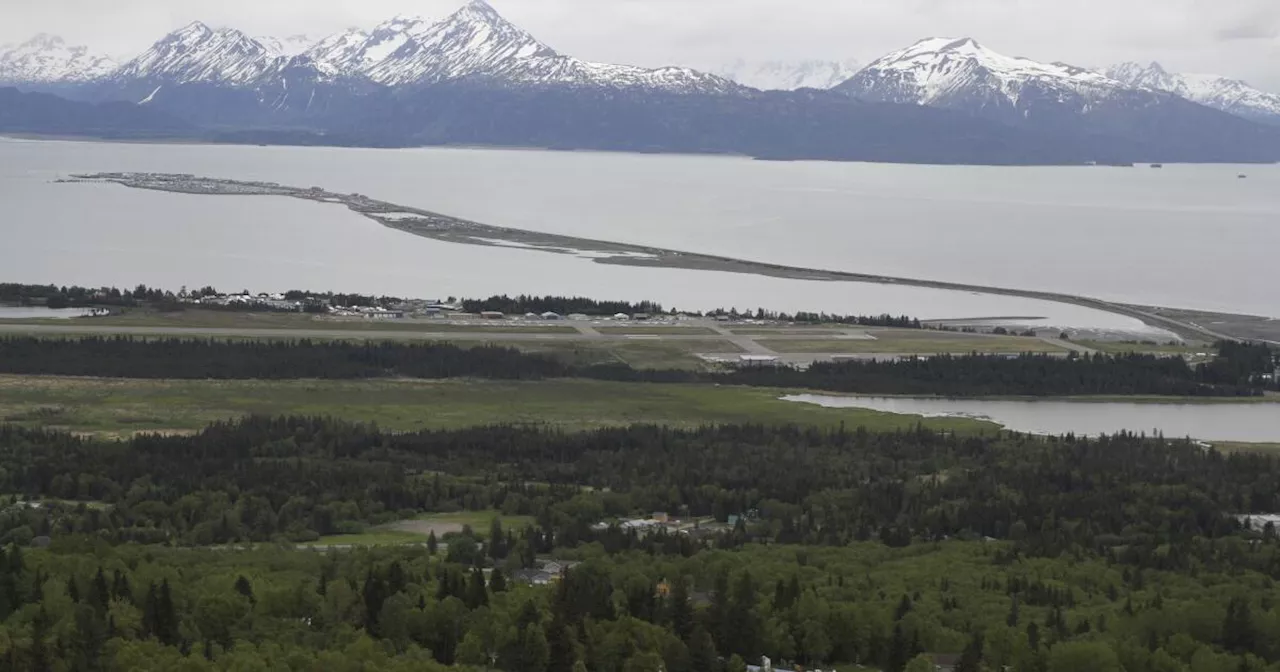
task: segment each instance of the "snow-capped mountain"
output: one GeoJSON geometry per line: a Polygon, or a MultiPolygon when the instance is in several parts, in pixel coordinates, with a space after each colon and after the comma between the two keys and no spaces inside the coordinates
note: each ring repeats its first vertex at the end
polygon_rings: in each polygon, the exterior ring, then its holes
{"type": "Polygon", "coordinates": [[[1150,161],[1225,161],[1235,155],[1252,155],[1263,161],[1280,147],[1280,134],[1257,124],[1161,90],[1137,87],[1087,69],[1061,63],[1046,63],[999,54],[970,39],[932,38],[878,59],[833,90],[864,101],[944,108],[1048,134],[1056,142],[1089,143],[1105,138],[1105,154],[1150,157],[1150,161]]]}
{"type": "Polygon", "coordinates": [[[802,88],[829,89],[846,81],[859,71],[860,65],[856,60],[832,61],[824,60],[774,61],[750,61],[739,59],[715,69],[715,73],[743,85],[763,90],[794,90],[802,88]]]}
{"type": "Polygon", "coordinates": [[[91,53],[87,47],[69,45],[59,36],[41,34],[21,44],[0,47],[0,83],[17,84],[51,84],[82,83],[96,80],[112,72],[118,67],[117,63],[108,57],[91,53]]]}
{"type": "Polygon", "coordinates": [[[273,53],[279,56],[293,57],[305,53],[315,45],[317,40],[305,34],[297,34],[282,38],[267,36],[260,36],[255,39],[273,53]]]}
{"type": "Polygon", "coordinates": [[[401,16],[377,27],[362,41],[360,32],[350,32],[329,38],[308,53],[318,62],[333,64],[338,72],[361,75],[386,86],[418,85],[461,80],[499,84],[505,86],[556,86],[632,88],[678,92],[718,93],[734,91],[742,88],[723,78],[680,67],[650,69],[632,66],[592,63],[558,53],[506,19],[483,0],[474,0],[437,24],[401,16]]]}
{"type": "Polygon", "coordinates": [[[1169,73],[1160,64],[1154,62],[1146,66],[1128,61],[1105,70],[1105,75],[1131,86],[1169,92],[1195,102],[1239,116],[1251,119],[1274,122],[1280,121],[1280,95],[1256,89],[1244,81],[1216,75],[1169,73]]]}
{"type": "Polygon", "coordinates": [[[111,75],[111,79],[123,82],[142,81],[169,84],[188,84],[195,83],[240,86],[250,85],[277,66],[279,55],[271,48],[235,29],[225,28],[215,30],[197,21],[164,37],[141,55],[129,61],[111,75]]]}
{"type": "Polygon", "coordinates": [[[326,38],[298,51],[306,39],[255,39],[231,28],[214,30],[198,21],[169,35],[113,73],[111,80],[121,84],[145,83],[160,86],[198,83],[257,89],[283,89],[282,73],[289,71],[291,79],[317,83],[356,82],[362,80],[391,88],[459,81],[502,86],[598,87],[635,89],[681,93],[726,93],[746,90],[741,86],[724,78],[681,67],[650,69],[631,66],[592,63],[561,54],[508,21],[483,0],[474,0],[441,21],[433,23],[416,18],[397,17],[368,31],[353,29],[326,38]]]}
{"type": "Polygon", "coordinates": [[[396,17],[377,26],[370,31],[354,28],[325,38],[304,53],[332,77],[350,76],[364,76],[367,71],[397,51],[409,41],[411,31],[424,29],[427,24],[419,18],[396,17]]]}
{"type": "Polygon", "coordinates": [[[1059,63],[1043,63],[1024,58],[1008,57],[986,48],[973,39],[930,38],[872,62],[837,89],[856,98],[878,102],[904,103],[942,107],[974,108],[993,113],[1003,110],[1007,116],[1026,115],[1038,102],[1070,107],[1076,112],[1086,112],[1098,102],[1131,91],[1130,87],[1106,76],[1087,69],[1059,63]]]}

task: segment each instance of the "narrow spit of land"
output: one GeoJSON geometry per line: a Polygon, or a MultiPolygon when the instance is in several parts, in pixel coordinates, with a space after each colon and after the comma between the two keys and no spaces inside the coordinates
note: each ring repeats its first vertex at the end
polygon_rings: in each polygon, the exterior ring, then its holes
{"type": "Polygon", "coordinates": [[[1268,331],[1266,337],[1260,337],[1253,322],[1246,333],[1237,333],[1236,326],[1242,322],[1241,316],[1220,315],[1217,319],[1191,320],[1178,310],[1125,305],[1074,295],[790,266],[653,247],[560,235],[484,224],[426,210],[386,202],[356,193],[336,193],[318,186],[298,187],[269,182],[229,180],[182,174],[110,172],[74,176],[64,182],[108,182],[133,188],[201,195],[282,196],[344,206],[387,227],[435,240],[474,245],[515,247],[576,256],[587,255],[596,263],[648,267],[730,272],[800,280],[873,283],[1005,295],[1077,305],[1136,318],[1149,325],[1166,329],[1184,338],[1262,340],[1280,337],[1268,331]]]}

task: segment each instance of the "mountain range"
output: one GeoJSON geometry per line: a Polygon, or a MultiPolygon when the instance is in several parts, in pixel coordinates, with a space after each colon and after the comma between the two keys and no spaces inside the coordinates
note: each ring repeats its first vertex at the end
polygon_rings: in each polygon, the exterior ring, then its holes
{"type": "Polygon", "coordinates": [[[21,44],[0,47],[0,83],[19,84],[58,84],[90,82],[107,76],[118,68],[118,64],[109,57],[91,54],[87,47],[67,45],[61,37],[45,34],[40,34],[21,44]]]}
{"type": "Polygon", "coordinates": [[[1247,118],[1274,124],[1280,123],[1280,94],[1266,92],[1253,87],[1244,81],[1216,75],[1168,73],[1159,63],[1154,62],[1146,66],[1130,62],[1114,66],[1104,71],[1108,76],[1129,86],[1169,92],[1200,104],[1247,118]]]}
{"type": "Polygon", "coordinates": [[[0,51],[0,83],[91,103],[126,102],[138,108],[140,123],[164,117],[168,130],[184,123],[206,138],[226,141],[372,145],[483,144],[573,148],[736,153],[775,159],[807,158],[978,163],[1105,163],[1197,161],[1274,161],[1280,158],[1280,125],[1280,96],[1259,91],[1238,80],[1169,74],[1158,66],[1123,65],[1103,71],[1002,55],[969,38],[930,38],[857,68],[852,62],[735,62],[710,73],[679,66],[653,68],[595,63],[562,54],[507,20],[483,0],[473,0],[439,22],[398,16],[369,30],[353,29],[327,37],[255,38],[232,28],[192,23],[160,39],[140,55],[119,64],[47,35],[0,51]]]}

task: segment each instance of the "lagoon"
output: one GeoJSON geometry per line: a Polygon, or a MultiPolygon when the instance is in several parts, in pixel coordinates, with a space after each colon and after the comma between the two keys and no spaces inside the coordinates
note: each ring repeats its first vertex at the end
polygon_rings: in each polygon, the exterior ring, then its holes
{"type": "Polygon", "coordinates": [[[44,307],[8,306],[0,305],[0,320],[25,319],[70,319],[86,315],[87,310],[79,308],[53,309],[44,307]]]}
{"type": "Polygon", "coordinates": [[[1112,434],[1124,431],[1177,438],[1189,437],[1206,441],[1253,442],[1280,442],[1280,403],[1235,403],[1225,402],[1197,403],[1144,403],[1045,400],[1019,401],[823,395],[801,394],[784,397],[785,401],[814,404],[829,408],[855,408],[928,417],[965,417],[989,420],[1015,431],[1051,435],[1075,434],[1080,435],[1112,434]]]}

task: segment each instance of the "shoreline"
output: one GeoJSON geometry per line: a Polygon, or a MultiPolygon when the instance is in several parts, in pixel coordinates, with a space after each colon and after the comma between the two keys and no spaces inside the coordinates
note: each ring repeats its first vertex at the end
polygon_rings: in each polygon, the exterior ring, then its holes
{"type": "Polygon", "coordinates": [[[787,389],[787,396],[804,395],[822,397],[929,401],[982,402],[1067,403],[1086,405],[1091,404],[1131,404],[1149,406],[1199,406],[1280,404],[1280,394],[1270,393],[1255,397],[1190,397],[1147,395],[1126,396],[1122,395],[1033,396],[1023,395],[1006,395],[963,397],[891,394],[847,393],[806,389],[787,389]]]}
{"type": "MultiPolygon", "coordinates": [[[[58,183],[109,183],[137,189],[196,195],[279,196],[343,206],[354,212],[392,229],[443,242],[524,249],[588,258],[596,263],[651,268],[666,268],[748,274],[774,278],[830,282],[854,282],[1011,296],[1078,306],[1133,318],[1147,325],[1172,332],[1180,338],[1194,340],[1256,340],[1279,343],[1253,334],[1231,333],[1233,324],[1246,319],[1251,325],[1267,318],[1123,304],[1077,295],[843,271],[808,268],[699,253],[532,231],[484,224],[426,210],[373,199],[357,193],[346,194],[329,191],[321,187],[295,187],[274,183],[217,179],[185,174],[111,172],[75,175],[58,183]],[[1215,317],[1213,330],[1183,316],[1190,314],[1215,317]]],[[[1280,322],[1275,337],[1280,340],[1280,322]]]]}
{"type": "MultiPolygon", "coordinates": [[[[1027,162],[935,161],[850,158],[834,158],[807,155],[785,156],[755,155],[730,151],[660,150],[647,151],[640,149],[582,147],[524,144],[488,144],[468,142],[428,144],[379,144],[257,142],[236,140],[222,140],[204,135],[162,135],[112,136],[11,132],[0,131],[0,140],[9,139],[37,142],[83,142],[119,144],[192,145],[298,148],[392,150],[450,149],[463,150],[487,150],[671,156],[736,159],[766,162],[846,163],[952,167],[1033,168],[1131,168],[1153,165],[1148,161],[1094,163],[1086,161],[1074,162],[1027,162]]],[[[1278,165],[1280,161],[1257,159],[1256,160],[1159,162],[1163,166],[1196,165],[1237,166],[1259,166],[1278,165]]]]}

